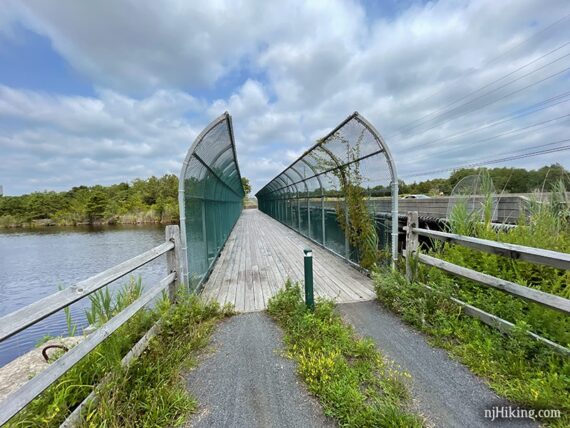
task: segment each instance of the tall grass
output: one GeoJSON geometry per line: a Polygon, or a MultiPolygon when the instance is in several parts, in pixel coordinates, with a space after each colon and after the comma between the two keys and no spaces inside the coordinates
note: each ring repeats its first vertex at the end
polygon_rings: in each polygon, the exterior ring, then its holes
{"type": "MultiPolygon", "coordinates": [[[[91,352],[77,365],[69,371],[45,391],[6,425],[10,427],[16,427],[59,426],[71,412],[91,391],[106,373],[119,369],[120,361],[125,354],[152,325],[157,320],[164,302],[154,310],[141,310],[124,325],[91,352]]],[[[133,302],[140,294],[138,287],[141,282],[131,279],[129,283],[123,286],[119,294],[125,297],[119,302],[111,299],[109,303],[104,304],[117,313],[133,302]]],[[[97,302],[90,310],[91,323],[98,326],[103,324],[109,312],[102,311],[99,304],[107,293],[99,292],[90,298],[92,303],[97,302]]]]}
{"type": "MultiPolygon", "coordinates": [[[[503,242],[552,250],[564,253],[570,253],[570,206],[562,180],[552,190],[549,201],[540,202],[536,199],[529,204],[528,218],[521,217],[518,227],[508,230],[498,230],[491,227],[490,217],[485,217],[483,222],[473,220],[479,217],[466,215],[464,207],[459,203],[451,213],[450,224],[450,232],[503,242]]],[[[507,294],[498,290],[488,288],[464,279],[454,278],[454,293],[458,298],[515,323],[524,322],[536,332],[565,346],[570,346],[570,317],[561,313],[507,294]]],[[[487,253],[446,243],[433,251],[434,255],[447,261],[542,291],[570,299],[570,272],[487,253]]],[[[442,278],[441,272],[434,268],[422,268],[420,277],[422,281],[436,282],[442,278]]],[[[480,210],[487,210],[486,203],[480,210]]]]}
{"type": "Polygon", "coordinates": [[[332,301],[318,301],[314,312],[307,310],[298,284],[293,285],[289,279],[284,287],[269,301],[268,312],[284,329],[287,355],[296,361],[298,373],[308,386],[309,391],[319,399],[327,415],[335,418],[341,426],[360,427],[419,427],[423,425],[422,419],[409,410],[409,397],[405,380],[407,375],[400,371],[388,360],[377,351],[374,343],[369,339],[361,339],[356,337],[352,329],[344,323],[336,312],[332,301]]]}
{"type": "MultiPolygon", "coordinates": [[[[89,410],[88,417],[84,422],[86,426],[172,426],[181,423],[184,416],[195,407],[194,401],[185,391],[180,383],[179,373],[182,368],[191,364],[195,350],[206,344],[211,330],[218,319],[231,313],[229,308],[222,309],[216,304],[203,304],[197,297],[181,293],[177,305],[171,305],[164,293],[152,308],[142,309],[125,324],[87,355],[84,359],[44,392],[8,423],[7,427],[58,427],[79,403],[83,401],[103,378],[110,379],[98,393],[100,397],[99,404],[89,410]],[[148,350],[127,369],[121,367],[121,359],[158,319],[162,319],[160,335],[151,342],[148,350]]],[[[92,325],[99,327],[133,302],[141,295],[143,288],[140,279],[131,278],[130,282],[121,288],[113,298],[108,291],[100,291],[91,296],[91,307],[85,314],[92,325]]]]}
{"type": "Polygon", "coordinates": [[[131,276],[127,285],[123,287],[112,297],[108,287],[98,291],[89,296],[91,306],[85,313],[87,320],[91,326],[98,327],[105,323],[131,303],[141,296],[143,289],[141,277],[135,278],[131,276]]]}
{"type": "Polygon", "coordinates": [[[195,365],[197,352],[209,343],[210,334],[220,319],[233,314],[233,309],[229,306],[221,308],[218,303],[204,304],[197,295],[181,292],[177,297],[177,304],[165,308],[161,321],[161,327],[157,336],[153,338],[144,354],[128,367],[114,370],[97,394],[99,399],[96,404],[90,405],[86,411],[83,426],[151,427],[176,426],[183,424],[190,413],[197,409],[197,403],[186,390],[181,373],[195,365]]]}
{"type": "MultiPolygon", "coordinates": [[[[479,375],[484,376],[498,393],[524,406],[535,408],[555,408],[564,411],[563,418],[542,421],[553,426],[570,426],[570,360],[525,335],[528,330],[532,331],[565,346],[570,346],[570,316],[470,281],[449,275],[438,269],[420,265],[415,283],[410,284],[400,273],[381,272],[374,275],[379,300],[399,314],[408,322],[430,335],[434,343],[445,348],[479,375]],[[515,334],[507,336],[475,319],[463,315],[460,307],[449,300],[447,296],[452,296],[516,324],[515,334]],[[420,284],[427,284],[438,292],[429,291],[420,284]]],[[[530,200],[527,218],[521,218],[517,227],[507,230],[492,228],[490,210],[492,200],[487,193],[477,213],[470,213],[465,204],[458,203],[452,211],[449,220],[449,232],[498,241],[570,253],[570,206],[564,185],[562,181],[555,185],[548,201],[530,200]]],[[[448,243],[438,243],[430,249],[433,255],[444,260],[539,290],[568,298],[570,297],[570,272],[473,250],[448,243]]]]}
{"type": "Polygon", "coordinates": [[[499,394],[526,408],[545,409],[560,409],[563,413],[563,417],[559,419],[542,420],[544,424],[562,427],[570,426],[570,359],[555,352],[541,343],[530,338],[525,333],[529,326],[522,322],[518,322],[514,334],[506,335],[476,319],[463,314],[460,307],[451,301],[447,296],[454,294],[457,287],[452,279],[443,274],[427,283],[430,287],[438,289],[441,293],[435,293],[422,286],[419,282],[409,283],[401,273],[385,270],[374,275],[378,300],[387,307],[402,316],[403,320],[429,335],[432,344],[446,349],[453,357],[469,367],[476,374],[486,379],[490,386],[499,394]]]}

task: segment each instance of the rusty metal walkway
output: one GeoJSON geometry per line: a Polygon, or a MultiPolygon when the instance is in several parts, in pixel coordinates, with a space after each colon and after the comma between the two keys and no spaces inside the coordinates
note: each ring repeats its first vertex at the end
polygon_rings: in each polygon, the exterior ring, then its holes
{"type": "Polygon", "coordinates": [[[340,303],[374,300],[375,295],[372,281],[338,257],[256,209],[248,209],[243,211],[218,260],[210,277],[203,287],[202,294],[207,300],[217,300],[220,304],[233,303],[238,312],[252,312],[266,309],[268,300],[283,286],[288,277],[297,282],[303,280],[303,249],[309,247],[313,249],[314,261],[314,283],[316,296],[330,298],[340,303]]]}

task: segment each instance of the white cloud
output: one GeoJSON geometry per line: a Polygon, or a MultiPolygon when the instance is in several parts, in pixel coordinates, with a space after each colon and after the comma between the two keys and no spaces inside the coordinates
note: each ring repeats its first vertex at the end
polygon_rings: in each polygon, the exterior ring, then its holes
{"type": "Polygon", "coordinates": [[[185,113],[195,111],[198,101],[184,93],[159,91],[146,98],[138,100],[109,91],[99,94],[99,98],[57,96],[7,88],[0,86],[0,144],[3,160],[2,176],[11,184],[5,187],[13,192],[51,188],[64,189],[79,184],[112,183],[119,175],[123,181],[140,176],[161,175],[167,172],[178,174],[181,161],[187,149],[200,130],[181,118],[185,113]]]}
{"type": "MultiPolygon", "coordinates": [[[[53,1],[8,2],[0,14],[0,31],[6,30],[14,20],[50,39],[55,49],[97,88],[95,97],[67,97],[0,86],[0,146],[9,166],[1,172],[3,182],[22,180],[21,191],[40,188],[37,181],[26,184],[22,163],[31,162],[35,180],[63,159],[71,160],[63,181],[43,182],[60,187],[119,177],[125,165],[132,166],[125,178],[178,171],[178,166],[197,132],[226,109],[232,114],[242,173],[252,179],[255,191],[289,162],[354,110],[360,111],[386,136],[402,175],[466,163],[470,160],[554,141],[568,135],[568,119],[495,140],[490,136],[559,116],[568,110],[568,103],[491,128],[484,125],[547,98],[570,90],[567,76],[521,90],[526,86],[570,66],[570,56],[498,90],[508,79],[486,89],[488,97],[466,98],[446,121],[434,120],[452,102],[564,44],[567,22],[532,37],[543,28],[570,12],[564,0],[455,1],[416,3],[396,16],[367,16],[367,9],[356,1],[314,2],[292,1],[281,7],[262,1],[216,1],[199,4],[190,2],[114,1],[85,2],[53,1]],[[196,93],[217,93],[216,86],[236,81],[229,95],[209,100],[196,93]],[[446,138],[466,130],[476,130],[458,138],[446,138]],[[500,101],[501,96],[517,90],[521,91],[500,101]],[[40,169],[38,155],[46,165],[40,169]]],[[[569,158],[563,154],[521,161],[516,165],[531,166],[557,161],[570,165],[569,158]]],[[[570,45],[512,76],[524,74],[570,52],[570,45]]]]}

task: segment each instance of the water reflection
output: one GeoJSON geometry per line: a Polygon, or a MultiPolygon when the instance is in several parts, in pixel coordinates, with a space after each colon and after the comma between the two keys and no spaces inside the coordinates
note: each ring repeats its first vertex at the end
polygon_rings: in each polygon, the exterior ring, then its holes
{"type": "MultiPolygon", "coordinates": [[[[108,226],[52,227],[33,229],[0,229],[0,317],[58,291],[58,287],[68,287],[134,256],[163,242],[164,242],[164,226],[156,225],[146,226],[108,226]]],[[[64,314],[62,310],[0,344],[0,366],[33,348],[43,336],[66,334],[67,328],[64,314]]],[[[167,273],[163,256],[137,270],[133,274],[142,276],[143,284],[147,287],[154,285],[167,273]]],[[[78,334],[86,325],[84,310],[89,304],[88,298],[71,305],[72,318],[78,326],[78,334]]],[[[127,276],[110,285],[112,292],[129,280],[127,276]]]]}

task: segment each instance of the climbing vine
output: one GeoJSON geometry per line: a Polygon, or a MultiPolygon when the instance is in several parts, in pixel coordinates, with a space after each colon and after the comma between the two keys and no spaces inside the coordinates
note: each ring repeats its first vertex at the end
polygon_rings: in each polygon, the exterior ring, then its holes
{"type": "Polygon", "coordinates": [[[375,267],[380,256],[378,248],[378,236],[376,231],[375,222],[368,208],[366,192],[363,186],[364,180],[360,168],[360,146],[364,133],[363,129],[355,144],[351,145],[347,138],[338,133],[331,137],[343,145],[346,155],[346,160],[341,161],[329,150],[325,146],[321,140],[321,148],[327,154],[321,157],[322,163],[321,167],[329,170],[338,179],[341,198],[337,198],[336,208],[337,220],[350,244],[358,250],[360,266],[369,270],[375,267]]]}

